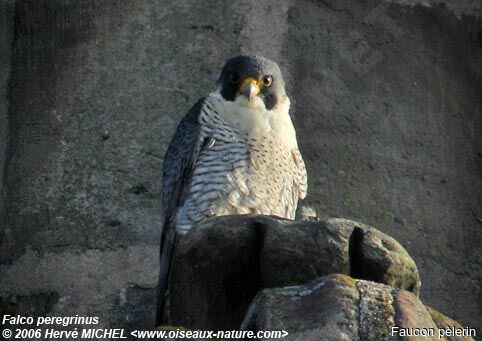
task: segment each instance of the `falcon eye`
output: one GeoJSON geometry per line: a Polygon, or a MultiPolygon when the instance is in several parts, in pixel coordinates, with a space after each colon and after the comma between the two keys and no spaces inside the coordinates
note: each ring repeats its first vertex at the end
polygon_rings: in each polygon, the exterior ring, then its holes
{"type": "Polygon", "coordinates": [[[239,75],[235,72],[230,72],[228,77],[230,82],[234,84],[238,83],[240,79],[239,80],[239,75]]]}
{"type": "Polygon", "coordinates": [[[267,75],[263,77],[263,85],[265,86],[269,86],[267,87],[271,86],[273,79],[274,78],[270,75],[267,75]]]}

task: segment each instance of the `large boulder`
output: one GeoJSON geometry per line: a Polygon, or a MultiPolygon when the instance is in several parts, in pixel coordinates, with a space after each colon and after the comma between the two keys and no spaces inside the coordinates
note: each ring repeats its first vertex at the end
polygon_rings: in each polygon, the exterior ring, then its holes
{"type": "Polygon", "coordinates": [[[260,289],[303,284],[325,275],[339,273],[386,284],[418,294],[420,283],[417,267],[412,259],[399,243],[392,238],[369,226],[343,219],[331,219],[319,221],[290,221],[271,217],[227,216],[210,219],[198,225],[178,242],[174,256],[169,293],[168,314],[173,324],[193,328],[224,330],[239,327],[249,305],[260,289]]]}
{"type": "MultiPolygon", "coordinates": [[[[464,330],[458,323],[427,307],[411,292],[395,289],[386,285],[364,280],[356,280],[348,276],[336,274],[322,277],[308,284],[281,288],[265,289],[258,294],[250,307],[242,326],[242,330],[263,331],[284,331],[289,334],[282,340],[399,340],[399,336],[411,340],[474,340],[469,336],[449,336],[457,330],[464,334],[464,330]]],[[[465,335],[470,331],[465,330],[465,335]]]]}

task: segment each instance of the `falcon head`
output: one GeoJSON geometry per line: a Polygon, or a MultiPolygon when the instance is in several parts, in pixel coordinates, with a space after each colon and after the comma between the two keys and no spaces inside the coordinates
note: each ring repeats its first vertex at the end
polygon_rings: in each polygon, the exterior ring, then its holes
{"type": "Polygon", "coordinates": [[[266,58],[259,56],[252,56],[242,55],[229,59],[223,68],[220,76],[218,80],[218,90],[224,99],[228,101],[244,103],[245,106],[264,106],[265,109],[270,110],[274,108],[281,102],[286,101],[285,83],[280,69],[276,63],[266,58]]]}

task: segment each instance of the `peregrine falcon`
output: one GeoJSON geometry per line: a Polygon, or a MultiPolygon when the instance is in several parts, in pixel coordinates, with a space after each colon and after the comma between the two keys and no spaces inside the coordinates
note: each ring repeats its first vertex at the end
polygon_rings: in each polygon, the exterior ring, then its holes
{"type": "Polygon", "coordinates": [[[280,69],[276,63],[263,57],[241,55],[228,60],[221,72],[216,90],[196,103],[184,117],[179,124],[165,156],[163,168],[163,202],[161,253],[156,323],[160,326],[164,303],[164,294],[167,287],[174,242],[177,234],[184,235],[192,226],[208,217],[236,214],[272,215],[294,220],[298,200],[305,198],[307,191],[307,177],[304,162],[298,148],[295,130],[289,114],[290,101],[286,94],[284,80],[280,69]]]}

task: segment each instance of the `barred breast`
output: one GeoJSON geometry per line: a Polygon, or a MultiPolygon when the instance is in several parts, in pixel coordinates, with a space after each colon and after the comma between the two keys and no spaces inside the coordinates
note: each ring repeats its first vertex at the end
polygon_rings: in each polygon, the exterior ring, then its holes
{"type": "Polygon", "coordinates": [[[204,136],[208,137],[207,144],[201,151],[193,173],[187,196],[184,204],[178,212],[176,219],[176,227],[179,233],[185,233],[196,223],[208,217],[233,214],[254,214],[273,215],[294,220],[298,199],[306,194],[306,175],[302,158],[298,150],[290,147],[271,136],[254,137],[245,132],[241,132],[222,119],[219,113],[217,99],[208,97],[203,106],[199,119],[204,136]]]}

